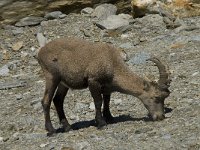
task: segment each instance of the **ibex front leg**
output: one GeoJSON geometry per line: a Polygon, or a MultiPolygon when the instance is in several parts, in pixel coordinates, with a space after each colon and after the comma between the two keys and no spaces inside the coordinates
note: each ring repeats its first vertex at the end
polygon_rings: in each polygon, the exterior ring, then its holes
{"type": "Polygon", "coordinates": [[[110,105],[109,107],[110,103],[110,100],[111,94],[103,94],[104,107],[103,108],[103,116],[105,119],[107,123],[112,123],[114,120],[113,116],[111,114],[110,109],[110,105]]]}
{"type": "Polygon", "coordinates": [[[101,108],[103,100],[101,94],[101,86],[97,81],[93,80],[89,80],[89,89],[94,100],[95,107],[96,111],[96,114],[95,119],[97,124],[97,128],[99,128],[99,129],[106,125],[106,123],[102,115],[101,108]]]}

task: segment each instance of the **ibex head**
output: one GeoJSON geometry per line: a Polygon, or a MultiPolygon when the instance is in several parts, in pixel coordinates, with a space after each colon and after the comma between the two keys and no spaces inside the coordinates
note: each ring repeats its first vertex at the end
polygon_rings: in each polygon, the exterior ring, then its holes
{"type": "Polygon", "coordinates": [[[160,76],[158,81],[157,82],[153,81],[143,81],[145,82],[144,84],[145,90],[144,88],[145,93],[141,95],[140,98],[149,112],[150,117],[155,121],[156,120],[162,120],[165,118],[164,111],[164,100],[169,96],[170,92],[168,88],[169,88],[171,80],[169,77],[170,73],[169,72],[168,66],[164,65],[158,58],[153,57],[149,59],[147,59],[155,63],[156,66],[158,67],[160,76]]]}

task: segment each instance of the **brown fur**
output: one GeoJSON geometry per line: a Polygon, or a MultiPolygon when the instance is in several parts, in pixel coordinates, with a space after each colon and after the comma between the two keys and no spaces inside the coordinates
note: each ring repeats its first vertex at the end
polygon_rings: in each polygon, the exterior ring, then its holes
{"type": "MultiPolygon", "coordinates": [[[[51,102],[53,99],[61,123],[62,123],[64,131],[69,131],[70,127],[63,110],[63,102],[69,88],[76,89],[81,89],[89,87],[89,89],[94,100],[96,111],[96,121],[99,128],[107,124],[105,123],[113,120],[113,118],[110,112],[109,107],[110,97],[111,93],[115,91],[135,96],[141,99],[147,109],[154,120],[160,120],[164,118],[164,100],[169,94],[168,89],[163,87],[157,83],[148,81],[140,77],[131,71],[124,62],[120,55],[119,50],[110,45],[101,43],[95,43],[75,38],[61,38],[48,43],[38,52],[38,60],[44,72],[46,80],[46,87],[44,97],[42,101],[45,117],[45,128],[51,133],[56,131],[51,124],[49,112],[51,102]],[[103,114],[102,116],[101,107],[104,103],[103,114]]],[[[161,81],[163,85],[166,82],[161,81]]],[[[160,73],[161,77],[162,73],[160,73]]]]}

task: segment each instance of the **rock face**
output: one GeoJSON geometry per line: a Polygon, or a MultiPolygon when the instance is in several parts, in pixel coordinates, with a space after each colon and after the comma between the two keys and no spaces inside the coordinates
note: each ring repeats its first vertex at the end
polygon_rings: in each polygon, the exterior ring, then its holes
{"type": "Polygon", "coordinates": [[[0,3],[0,23],[3,24],[11,24],[15,23],[20,19],[27,16],[45,16],[43,15],[47,12],[51,12],[56,10],[60,10],[62,12],[67,14],[71,12],[78,12],[82,9],[88,6],[88,7],[92,7],[97,4],[108,3],[117,3],[124,0],[57,0],[51,1],[44,0],[28,1],[24,0],[20,1],[14,0],[2,0],[0,3]]]}

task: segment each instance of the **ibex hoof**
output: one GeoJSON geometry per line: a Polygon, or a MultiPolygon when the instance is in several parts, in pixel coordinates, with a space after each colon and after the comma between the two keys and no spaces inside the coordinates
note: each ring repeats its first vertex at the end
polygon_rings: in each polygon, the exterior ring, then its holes
{"type": "Polygon", "coordinates": [[[106,116],[105,119],[107,124],[108,123],[109,124],[114,123],[114,117],[110,116],[106,116]]]}
{"type": "Polygon", "coordinates": [[[51,137],[55,135],[56,134],[56,130],[53,132],[48,132],[47,135],[49,137],[51,137]]]}
{"type": "Polygon", "coordinates": [[[98,123],[97,128],[100,129],[104,129],[104,127],[108,124],[104,121],[102,121],[98,123]]]}
{"type": "Polygon", "coordinates": [[[69,132],[71,130],[71,126],[69,125],[70,126],[65,126],[61,128],[62,132],[69,132]]]}

